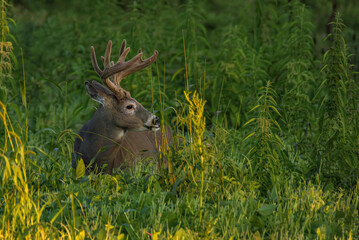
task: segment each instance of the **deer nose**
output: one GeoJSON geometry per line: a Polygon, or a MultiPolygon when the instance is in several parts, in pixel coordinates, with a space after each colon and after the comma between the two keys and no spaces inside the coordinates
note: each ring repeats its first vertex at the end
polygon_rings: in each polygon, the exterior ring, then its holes
{"type": "Polygon", "coordinates": [[[155,115],[152,121],[153,125],[159,125],[160,124],[159,120],[160,119],[156,116],[155,115]]]}

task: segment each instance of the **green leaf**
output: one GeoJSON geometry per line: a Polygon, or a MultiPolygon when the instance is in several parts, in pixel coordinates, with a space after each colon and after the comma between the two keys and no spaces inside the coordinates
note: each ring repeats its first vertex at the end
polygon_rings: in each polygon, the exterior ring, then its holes
{"type": "Polygon", "coordinates": [[[269,107],[273,110],[280,116],[282,115],[279,113],[279,112],[274,106],[270,105],[269,107]]]}
{"type": "Polygon", "coordinates": [[[275,185],[273,187],[270,195],[270,199],[275,201],[276,199],[277,201],[277,191],[275,185]]]}
{"type": "Polygon", "coordinates": [[[269,99],[273,101],[272,102],[275,104],[273,105],[277,105],[277,103],[273,97],[272,96],[268,96],[269,99]]]}
{"type": "Polygon", "coordinates": [[[256,120],[256,118],[253,118],[249,120],[245,123],[244,124],[242,127],[246,126],[247,125],[256,120]]]}
{"type": "Polygon", "coordinates": [[[253,132],[250,134],[242,140],[242,142],[246,141],[248,139],[256,133],[257,132],[253,132]]]}
{"type": "Polygon", "coordinates": [[[50,79],[47,79],[43,78],[38,80],[42,80],[52,84],[54,86],[61,91],[61,87],[54,81],[50,79]]]}
{"type": "Polygon", "coordinates": [[[277,206],[275,205],[269,204],[265,204],[258,209],[257,210],[258,213],[263,216],[268,216],[273,213],[273,210],[274,212],[277,206]]]}
{"type": "Polygon", "coordinates": [[[173,75],[171,79],[171,81],[173,81],[177,75],[183,71],[184,69],[185,68],[181,68],[177,70],[173,75]]]}
{"type": "Polygon", "coordinates": [[[334,189],[334,184],[331,182],[330,182],[325,186],[324,191],[327,192],[327,191],[332,192],[334,189]]]}
{"type": "Polygon", "coordinates": [[[256,105],[256,106],[252,108],[249,112],[251,112],[258,108],[259,106],[260,108],[260,105],[256,105]]]}
{"type": "Polygon", "coordinates": [[[34,148],[36,149],[40,152],[46,156],[55,164],[59,167],[61,167],[61,166],[58,162],[57,160],[56,160],[43,150],[41,148],[35,147],[34,148]]]}
{"type": "Polygon", "coordinates": [[[85,174],[85,168],[86,170],[85,165],[83,159],[81,158],[78,163],[76,169],[76,179],[78,179],[84,176],[85,174]]]}
{"type": "Polygon", "coordinates": [[[7,20],[13,23],[16,28],[16,23],[12,18],[8,17],[7,20]]]}
{"type": "Polygon", "coordinates": [[[63,210],[67,205],[66,205],[62,207],[53,217],[50,222],[52,224],[53,224],[57,217],[61,214],[63,210]]]}

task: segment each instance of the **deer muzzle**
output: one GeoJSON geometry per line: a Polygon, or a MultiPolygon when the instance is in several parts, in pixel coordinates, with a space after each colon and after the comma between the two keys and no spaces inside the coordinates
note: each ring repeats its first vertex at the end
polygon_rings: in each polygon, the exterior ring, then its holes
{"type": "Polygon", "coordinates": [[[160,122],[158,117],[154,115],[152,115],[147,121],[145,124],[145,127],[152,131],[156,131],[160,130],[160,122]]]}

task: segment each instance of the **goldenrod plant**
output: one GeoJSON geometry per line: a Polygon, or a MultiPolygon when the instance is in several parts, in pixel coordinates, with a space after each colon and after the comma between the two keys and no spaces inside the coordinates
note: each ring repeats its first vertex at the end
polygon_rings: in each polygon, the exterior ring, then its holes
{"type": "Polygon", "coordinates": [[[7,14],[9,5],[8,1],[3,0],[0,7],[1,9],[1,17],[0,22],[1,36],[2,36],[0,44],[0,101],[6,102],[9,88],[10,88],[9,84],[12,80],[12,72],[14,68],[14,64],[16,64],[16,58],[13,52],[13,41],[15,40],[14,36],[10,32],[10,23],[15,24],[15,21],[11,18],[9,18],[7,14]]]}

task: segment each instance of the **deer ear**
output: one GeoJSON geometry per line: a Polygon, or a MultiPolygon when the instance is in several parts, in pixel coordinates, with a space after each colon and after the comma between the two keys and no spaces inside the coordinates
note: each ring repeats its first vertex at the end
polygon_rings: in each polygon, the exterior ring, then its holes
{"type": "Polygon", "coordinates": [[[114,94],[109,90],[102,85],[95,81],[90,82],[88,81],[85,82],[85,87],[87,91],[87,92],[92,99],[104,105],[110,101],[114,98],[114,94]]]}

